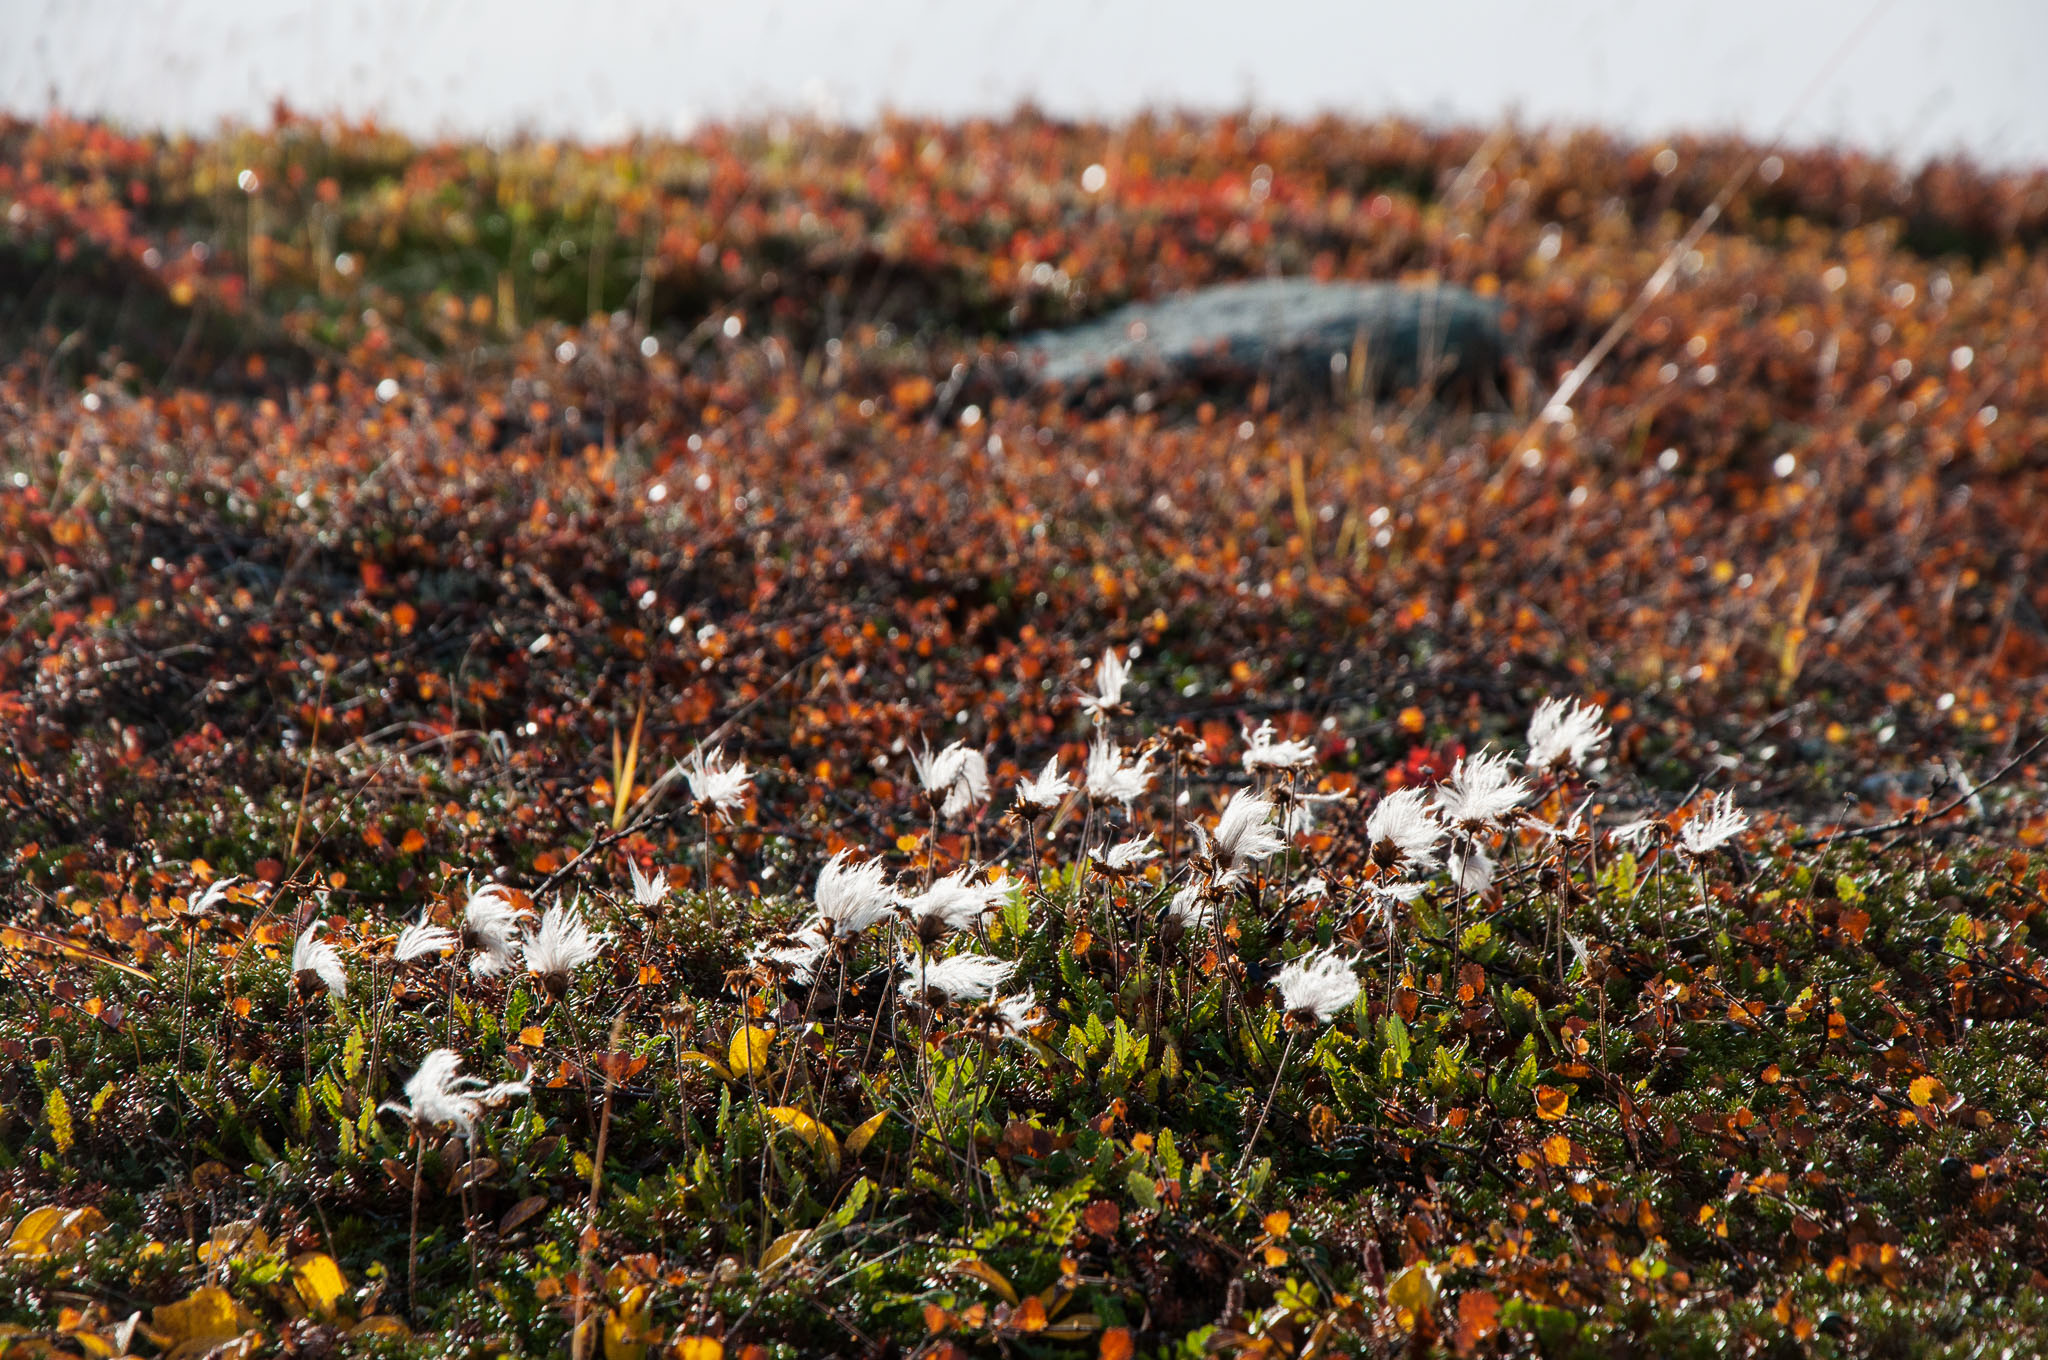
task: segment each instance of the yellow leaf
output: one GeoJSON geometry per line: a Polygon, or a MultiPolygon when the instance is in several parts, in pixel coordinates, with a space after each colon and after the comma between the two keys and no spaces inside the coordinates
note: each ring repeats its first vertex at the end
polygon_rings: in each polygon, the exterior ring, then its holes
{"type": "Polygon", "coordinates": [[[727,1064],[735,1079],[761,1078],[767,1072],[769,1051],[773,1038],[769,1031],[759,1026],[747,1025],[735,1032],[729,1045],[727,1064]]]}
{"type": "Polygon", "coordinates": [[[1287,1234],[1291,1226],[1291,1216],[1287,1211],[1281,1210],[1268,1213],[1263,1220],[1264,1231],[1270,1236],[1279,1237],[1287,1234]]]}
{"type": "Polygon", "coordinates": [[[163,1334],[174,1350],[193,1345],[194,1350],[205,1350],[236,1337],[255,1323],[255,1318],[240,1307],[226,1290],[216,1286],[204,1286],[182,1301],[156,1307],[152,1313],[153,1330],[163,1334]]]}
{"type": "Polygon", "coordinates": [[[886,1119],[886,1111],[876,1113],[849,1132],[843,1143],[845,1152],[850,1155],[859,1155],[872,1140],[886,1119]]]}
{"type": "Polygon", "coordinates": [[[1917,1107],[1931,1107],[1945,1094],[1942,1084],[1939,1080],[1931,1076],[1924,1075],[1910,1082],[1908,1093],[1910,1101],[1917,1107]]]}
{"type": "Polygon", "coordinates": [[[518,1037],[518,1043],[522,1046],[536,1048],[544,1047],[546,1042],[544,1031],[540,1026],[527,1026],[522,1028],[518,1037]]]}
{"type": "Polygon", "coordinates": [[[712,1072],[723,1080],[732,1081],[733,1075],[726,1066],[710,1055],[697,1050],[690,1050],[679,1053],[679,1060],[687,1064],[702,1067],[712,1072]]]}
{"type": "Polygon", "coordinates": [[[119,1353],[111,1343],[96,1332],[81,1328],[65,1332],[66,1337],[81,1348],[84,1354],[92,1360],[110,1360],[119,1353]]]}
{"type": "Polygon", "coordinates": [[[1569,1101],[1569,1092],[1563,1089],[1539,1085],[1535,1089],[1538,1117],[1543,1120],[1548,1121],[1560,1120],[1566,1117],[1569,1101]]]}
{"type": "Polygon", "coordinates": [[[349,1329],[347,1334],[351,1337],[388,1337],[402,1339],[411,1337],[410,1330],[402,1320],[388,1315],[376,1315],[362,1320],[349,1329]]]}
{"type": "Polygon", "coordinates": [[[1569,1139],[1563,1135],[1554,1135],[1543,1142],[1543,1150],[1545,1159],[1550,1165],[1560,1167],[1569,1166],[1571,1159],[1571,1144],[1569,1139]]]}
{"type": "Polygon", "coordinates": [[[643,1360],[648,1349],[647,1306],[648,1286],[640,1285],[629,1291],[617,1307],[608,1312],[603,1324],[602,1343],[605,1360],[643,1360]]]}
{"type": "Polygon", "coordinates": [[[757,1269],[764,1274],[790,1256],[804,1241],[808,1234],[808,1230],[797,1230],[780,1235],[764,1250],[757,1269]]]}
{"type": "Polygon", "coordinates": [[[1410,1316],[1410,1323],[1433,1313],[1438,1297],[1438,1283],[1434,1272],[1426,1264],[1419,1262],[1401,1271],[1388,1284],[1387,1299],[1390,1304],[1410,1316]]]}
{"type": "Polygon", "coordinates": [[[46,1102],[46,1115],[56,1147],[60,1155],[68,1154],[74,1142],[74,1131],[67,1101],[60,1087],[51,1085],[46,1102]]]}
{"type": "Polygon", "coordinates": [[[674,1344],[673,1349],[676,1360],[723,1360],[723,1345],[714,1338],[698,1336],[679,1339],[674,1344]]]}
{"type": "Polygon", "coordinates": [[[320,1252],[298,1256],[292,1263],[292,1285],[309,1315],[320,1321],[332,1321],[336,1315],[339,1303],[349,1292],[348,1280],[332,1257],[320,1252]]]}
{"type": "Polygon", "coordinates": [[[1019,1296],[1016,1290],[1006,1278],[992,1266],[978,1258],[968,1258],[953,1263],[950,1269],[955,1273],[980,1280],[991,1288],[1005,1301],[1013,1305],[1018,1304],[1019,1296]]]}
{"type": "Polygon", "coordinates": [[[107,1225],[104,1216],[95,1208],[67,1209],[54,1205],[33,1210],[16,1226],[5,1247],[5,1254],[11,1257],[40,1258],[78,1245],[88,1236],[102,1231],[107,1225]]]}
{"type": "Polygon", "coordinates": [[[794,1107],[777,1106],[768,1108],[767,1114],[777,1122],[803,1139],[826,1165],[828,1174],[837,1174],[840,1162],[840,1151],[836,1137],[829,1128],[804,1111],[794,1107]]]}

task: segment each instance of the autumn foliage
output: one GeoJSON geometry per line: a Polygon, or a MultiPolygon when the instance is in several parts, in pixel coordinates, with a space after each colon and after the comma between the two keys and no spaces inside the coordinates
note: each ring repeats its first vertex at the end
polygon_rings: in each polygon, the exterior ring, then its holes
{"type": "Polygon", "coordinates": [[[618,146],[414,144],[378,129],[301,120],[199,140],[62,120],[0,122],[0,1307],[5,1354],[323,1353],[345,1344],[649,1354],[1962,1354],[2029,1345],[2043,1319],[2043,963],[2028,934],[2048,903],[2039,748],[2048,647],[2048,176],[1747,146],[1230,117],[1073,126],[1026,114],[1001,123],[746,127],[618,146]],[[1262,275],[1447,280],[1503,300],[1514,357],[1498,403],[1423,391],[1136,390],[1081,407],[1016,370],[1018,336],[1181,288],[1262,275]],[[1044,1017],[1014,1044],[965,1009],[898,1021],[896,949],[863,939],[803,983],[757,956],[804,919],[822,865],[876,855],[906,893],[956,869],[1007,879],[1017,895],[975,928],[1044,1017]],[[1532,774],[1527,816],[1473,833],[1490,877],[1390,907],[1368,819],[1388,793],[1438,787],[1488,748],[1523,754],[1529,714],[1553,695],[1603,705],[1603,764],[1532,774]],[[492,881],[517,912],[573,904],[608,938],[561,988],[398,960],[403,926],[447,925],[492,881]],[[1232,794],[1257,786],[1313,814],[1276,857],[1217,892],[1214,932],[1166,942],[1158,926],[1232,794]],[[1135,803],[1007,819],[1020,777],[1083,767],[1102,722],[1155,777],[1135,803]],[[443,1121],[378,1111],[443,1046],[481,1081],[532,1088],[461,1138],[443,1121]],[[1746,186],[1565,412],[1543,403],[1733,175],[1746,186]],[[1323,948],[1356,962],[1362,993],[1323,1027],[1276,1009],[1281,966],[1323,948]],[[912,759],[956,741],[986,756],[988,797],[941,817],[912,759]],[[716,745],[751,767],[744,799],[695,803],[677,764],[716,745]],[[1725,792],[1752,823],[1710,854],[1686,850],[1683,828],[1725,792]],[[318,921],[349,981],[329,996],[286,962],[318,921]],[[1284,781],[1242,760],[1261,723],[1311,755],[1284,781]],[[1110,713],[1083,711],[1109,648],[1132,668],[1110,713]],[[1161,857],[1104,870],[1109,843],[1150,832],[1161,857]]]}

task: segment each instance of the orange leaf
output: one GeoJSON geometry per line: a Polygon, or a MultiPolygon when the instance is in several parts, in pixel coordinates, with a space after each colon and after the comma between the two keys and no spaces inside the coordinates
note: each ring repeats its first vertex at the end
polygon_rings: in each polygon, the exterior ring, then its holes
{"type": "Polygon", "coordinates": [[[1460,1353],[1467,1353],[1498,1329],[1498,1320],[1501,1306],[1498,1297],[1489,1291],[1469,1291],[1460,1296],[1458,1307],[1458,1323],[1455,1344],[1460,1353]]]}
{"type": "Polygon", "coordinates": [[[1135,1355],[1135,1344],[1131,1331],[1125,1327],[1115,1327],[1104,1332],[1099,1343],[1098,1360],[1132,1360],[1135,1355]]]}
{"type": "Polygon", "coordinates": [[[1013,1320],[1018,1330],[1027,1333],[1043,1331],[1049,1323],[1044,1303],[1038,1296],[1032,1295],[1024,1299],[1013,1320]]]}
{"type": "Polygon", "coordinates": [[[1563,1089],[1540,1085],[1535,1088],[1538,1117],[1543,1120],[1550,1121],[1560,1120],[1566,1117],[1569,1101],[1569,1092],[1563,1089]]]}

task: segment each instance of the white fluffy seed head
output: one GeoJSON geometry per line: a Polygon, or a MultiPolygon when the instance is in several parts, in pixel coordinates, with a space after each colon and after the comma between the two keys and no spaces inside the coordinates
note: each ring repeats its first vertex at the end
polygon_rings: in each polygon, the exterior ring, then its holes
{"type": "Polygon", "coordinates": [[[1418,788],[1404,788],[1382,797],[1366,820],[1372,860],[1383,869],[1396,872],[1426,872],[1440,864],[1437,848],[1446,833],[1430,806],[1428,792],[1418,788]]]}
{"type": "Polygon", "coordinates": [[[1162,853],[1150,832],[1109,847],[1104,856],[1104,863],[1109,870],[1115,873],[1132,873],[1148,861],[1159,858],[1162,853]]]}
{"type": "Polygon", "coordinates": [[[875,926],[888,917],[896,905],[897,895],[886,882],[886,867],[879,858],[853,863],[844,849],[834,855],[820,871],[813,899],[824,934],[836,941],[851,938],[875,926]]]}
{"type": "Polygon", "coordinates": [[[1275,741],[1276,730],[1271,720],[1266,720],[1255,729],[1243,729],[1246,748],[1241,758],[1243,766],[1249,773],[1269,769],[1288,770],[1305,768],[1315,762],[1315,746],[1305,741],[1275,741]]]}
{"type": "Polygon", "coordinates": [[[930,1004],[987,1001],[1010,977],[1017,967],[1014,962],[977,954],[963,953],[941,959],[912,962],[899,989],[905,999],[930,1004]]]}
{"type": "Polygon", "coordinates": [[[1692,856],[1703,856],[1734,840],[1750,825],[1748,815],[1738,808],[1731,793],[1713,795],[1680,829],[1679,836],[1681,847],[1692,856]]]}
{"type": "Polygon", "coordinates": [[[752,777],[744,762],[727,764],[721,747],[713,747],[707,752],[701,749],[694,751],[681,767],[694,799],[700,808],[727,818],[744,806],[746,792],[752,777]]]}
{"type": "Polygon", "coordinates": [[[1332,951],[1327,950],[1305,956],[1284,966],[1274,979],[1284,1010],[1299,1022],[1327,1023],[1353,1004],[1360,992],[1361,985],[1350,964],[1332,951]]]}
{"type": "Polygon", "coordinates": [[[578,968],[597,958],[607,936],[601,932],[591,932],[576,909],[558,903],[544,912],[537,930],[527,936],[522,947],[526,968],[558,997],[565,992],[568,980],[578,968]]]}
{"type": "Polygon", "coordinates": [[[1531,770],[1546,770],[1562,765],[1579,770],[1608,742],[1612,730],[1604,723],[1604,711],[1601,706],[1553,698],[1541,701],[1532,717],[1528,731],[1529,753],[1527,764],[1531,770]]]}
{"type": "Polygon", "coordinates": [[[420,921],[405,928],[399,936],[394,951],[395,962],[403,963],[431,955],[441,955],[459,946],[459,939],[452,930],[429,924],[424,914],[420,921]]]}
{"type": "Polygon", "coordinates": [[[629,860],[633,900],[636,906],[646,910],[661,905],[670,890],[664,870],[656,869],[643,874],[637,862],[629,860]]]}
{"type": "Polygon", "coordinates": [[[927,948],[951,934],[971,928],[1012,891],[1008,884],[975,881],[975,870],[963,868],[934,881],[928,890],[902,899],[901,908],[910,921],[913,935],[927,948]]]}
{"type": "Polygon", "coordinates": [[[981,752],[954,741],[934,754],[927,749],[911,753],[913,766],[925,795],[940,805],[940,815],[951,819],[988,802],[990,787],[986,758],[981,752]]]}
{"type": "Polygon", "coordinates": [[[1129,664],[1112,648],[1105,652],[1097,668],[1095,678],[1095,690],[1092,694],[1084,693],[1080,700],[1082,708],[1095,722],[1100,723],[1121,707],[1123,692],[1129,676],[1129,664]]]}
{"type": "Polygon", "coordinates": [[[300,980],[311,978],[332,997],[343,997],[346,993],[346,974],[341,957],[333,946],[317,936],[328,927],[326,921],[315,921],[297,937],[291,958],[291,970],[300,980]]]}
{"type": "Polygon", "coordinates": [[[776,938],[749,951],[749,962],[776,977],[804,985],[812,983],[831,943],[820,922],[812,920],[801,926],[789,936],[776,938]]]}
{"type": "Polygon", "coordinates": [[[1262,862],[1285,848],[1286,843],[1274,825],[1274,806],[1270,797],[1246,787],[1236,790],[1220,815],[1216,829],[1209,839],[1209,853],[1216,863],[1220,876],[1233,881],[1247,872],[1252,865],[1262,862]]]}
{"type": "Polygon", "coordinates": [[[429,1054],[403,1089],[408,1103],[387,1102],[379,1109],[392,1110],[423,1127],[452,1126],[466,1142],[474,1137],[476,1121],[485,1109],[529,1093],[529,1087],[520,1081],[487,1086],[477,1079],[458,1075],[462,1058],[452,1050],[438,1049],[429,1054]]]}
{"type": "Polygon", "coordinates": [[[475,977],[486,977],[506,972],[517,964],[521,948],[521,923],[531,917],[531,911],[515,905],[508,891],[498,884],[487,884],[470,892],[465,905],[463,921],[464,933],[473,951],[468,968],[475,977]]]}
{"type": "Polygon", "coordinates": [[[1436,787],[1435,802],[1444,822],[1473,829],[1495,825],[1510,817],[1534,792],[1529,783],[1513,773],[1511,761],[1505,754],[1484,752],[1458,760],[1450,779],[1436,787]]]}
{"type": "Polygon", "coordinates": [[[1072,790],[1071,778],[1059,769],[1057,754],[1049,759],[1041,772],[1035,779],[1028,776],[1019,779],[1017,787],[1017,801],[1020,806],[1032,812],[1043,812],[1057,807],[1072,790]]]}
{"type": "Polygon", "coordinates": [[[1034,990],[1028,988],[1018,994],[992,1001],[983,1013],[982,1022],[990,1034],[999,1039],[1028,1045],[1033,1030],[1047,1021],[1039,1009],[1034,990]]]}
{"type": "Polygon", "coordinates": [[[1152,778],[1149,768],[1150,754],[1143,754],[1136,761],[1126,764],[1119,745],[1099,734],[1088,754],[1085,772],[1085,787],[1090,799],[1099,804],[1118,802],[1128,810],[1133,801],[1149,790],[1152,778]]]}

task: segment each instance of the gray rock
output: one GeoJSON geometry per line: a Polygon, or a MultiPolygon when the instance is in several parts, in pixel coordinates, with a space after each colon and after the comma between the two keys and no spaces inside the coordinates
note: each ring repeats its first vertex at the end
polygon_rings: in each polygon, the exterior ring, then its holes
{"type": "Polygon", "coordinates": [[[1355,352],[1365,355],[1365,388],[1377,392],[1416,387],[1427,374],[1439,389],[1475,396],[1495,388],[1506,353],[1498,303],[1455,285],[1412,285],[1277,279],[1219,285],[1155,302],[1131,304],[1087,324],[1028,336],[1018,344],[1019,367],[1034,380],[1077,394],[1108,384],[1187,381],[1225,383],[1267,380],[1303,383],[1309,392],[1342,392],[1354,385],[1348,369],[1355,352]]]}

